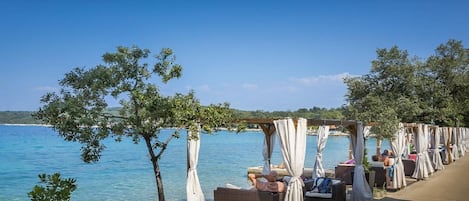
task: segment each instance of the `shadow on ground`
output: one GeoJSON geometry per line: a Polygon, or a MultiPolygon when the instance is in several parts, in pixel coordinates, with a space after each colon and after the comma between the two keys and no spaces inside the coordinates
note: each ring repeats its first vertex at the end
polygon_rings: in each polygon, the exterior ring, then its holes
{"type": "Polygon", "coordinates": [[[410,201],[412,200],[400,199],[393,198],[387,197],[385,197],[381,199],[375,199],[373,200],[380,201],[410,201]]]}

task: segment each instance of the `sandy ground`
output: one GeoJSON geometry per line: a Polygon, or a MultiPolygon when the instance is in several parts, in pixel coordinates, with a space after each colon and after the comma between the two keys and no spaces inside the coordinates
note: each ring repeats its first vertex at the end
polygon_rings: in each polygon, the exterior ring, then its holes
{"type": "Polygon", "coordinates": [[[413,183],[405,188],[396,192],[387,192],[385,198],[379,200],[383,201],[469,201],[469,153],[463,157],[449,165],[445,165],[445,169],[434,173],[427,179],[413,183]]]}

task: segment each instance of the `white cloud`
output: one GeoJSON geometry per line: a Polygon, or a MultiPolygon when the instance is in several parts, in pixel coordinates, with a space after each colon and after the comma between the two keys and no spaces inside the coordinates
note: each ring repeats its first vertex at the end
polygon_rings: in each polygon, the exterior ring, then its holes
{"type": "Polygon", "coordinates": [[[347,77],[352,77],[354,76],[346,72],[342,73],[333,75],[322,75],[309,77],[297,78],[292,78],[291,80],[294,82],[309,86],[314,85],[318,85],[330,83],[330,84],[334,83],[335,84],[339,83],[343,83],[343,79],[347,77]]]}

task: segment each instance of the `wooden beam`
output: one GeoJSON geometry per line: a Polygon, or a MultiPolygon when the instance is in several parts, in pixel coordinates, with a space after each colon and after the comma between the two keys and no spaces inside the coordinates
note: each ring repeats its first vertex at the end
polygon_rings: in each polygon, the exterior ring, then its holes
{"type": "MultiPolygon", "coordinates": [[[[355,126],[357,122],[358,121],[350,120],[339,120],[321,119],[307,119],[307,126],[317,126],[326,125],[345,126],[355,126]]],[[[238,122],[244,122],[250,124],[273,124],[273,121],[281,119],[285,119],[283,118],[273,118],[269,119],[267,118],[264,118],[260,119],[239,119],[235,121],[238,122]]],[[[297,118],[293,119],[297,121],[297,118]]]]}

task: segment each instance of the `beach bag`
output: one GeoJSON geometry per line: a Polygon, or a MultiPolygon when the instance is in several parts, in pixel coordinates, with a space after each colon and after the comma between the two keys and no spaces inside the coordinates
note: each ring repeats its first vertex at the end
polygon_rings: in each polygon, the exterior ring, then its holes
{"type": "Polygon", "coordinates": [[[324,193],[331,193],[332,191],[332,182],[331,178],[325,177],[318,177],[320,178],[316,178],[315,181],[314,185],[312,189],[313,192],[324,193]]]}

